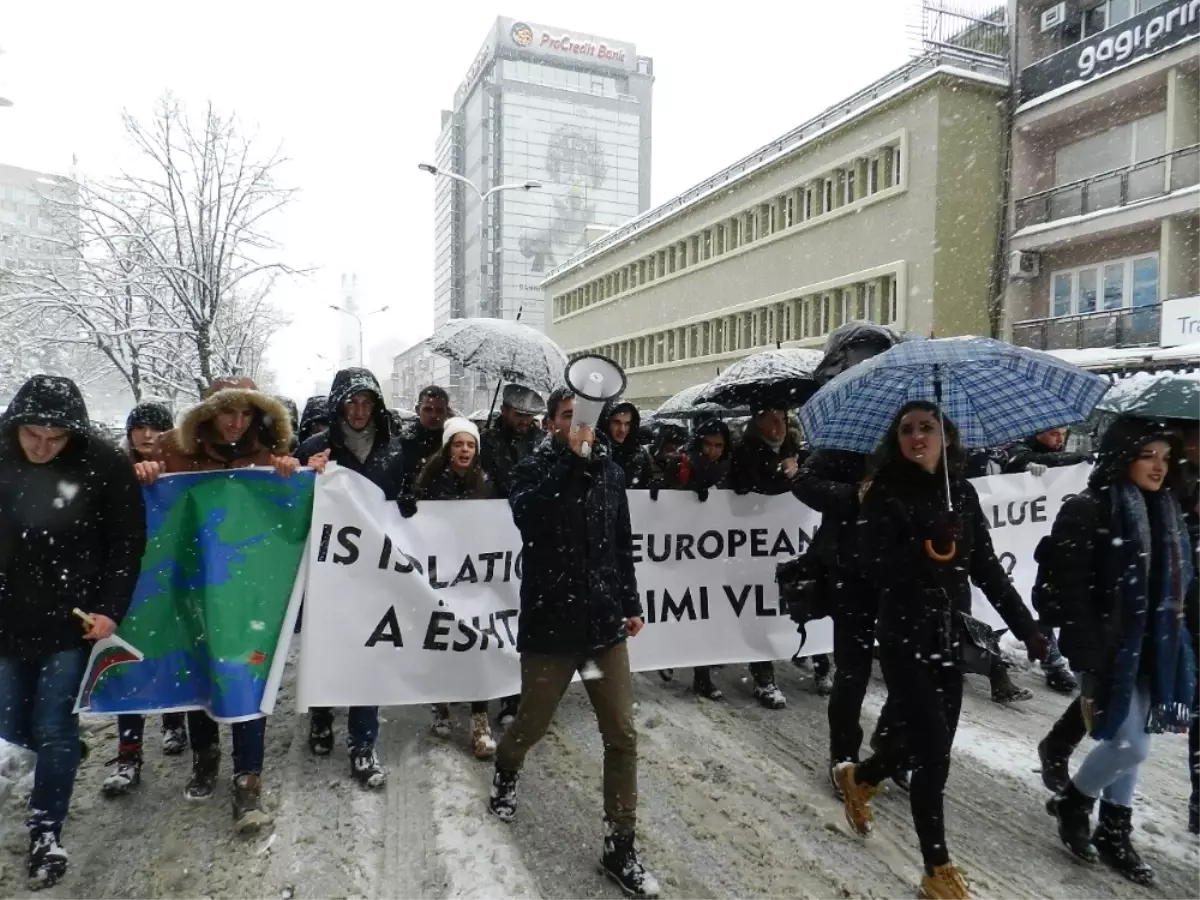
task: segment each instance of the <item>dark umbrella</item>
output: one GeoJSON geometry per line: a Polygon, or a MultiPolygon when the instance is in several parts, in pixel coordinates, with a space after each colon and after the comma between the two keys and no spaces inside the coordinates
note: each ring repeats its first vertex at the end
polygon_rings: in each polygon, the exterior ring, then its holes
{"type": "Polygon", "coordinates": [[[692,419],[708,417],[727,417],[747,414],[748,409],[730,409],[714,403],[697,403],[695,398],[709,386],[705,383],[691,386],[675,394],[647,416],[647,420],[660,421],[664,420],[679,421],[688,421],[692,419]]]}
{"type": "Polygon", "coordinates": [[[821,351],[789,348],[768,350],[755,354],[732,365],[711,382],[696,398],[696,403],[711,403],[729,409],[741,408],[756,409],[794,409],[803,405],[816,392],[818,385],[813,372],[825,356],[821,351]]]}
{"type": "Polygon", "coordinates": [[[1164,373],[1156,374],[1141,373],[1116,381],[1097,406],[1099,410],[1138,418],[1200,420],[1200,373],[1164,373]]]}

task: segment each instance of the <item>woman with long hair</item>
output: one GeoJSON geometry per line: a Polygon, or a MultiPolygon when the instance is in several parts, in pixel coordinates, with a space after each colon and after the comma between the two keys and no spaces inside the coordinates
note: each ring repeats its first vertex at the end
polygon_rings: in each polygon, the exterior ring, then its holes
{"type": "Polygon", "coordinates": [[[1094,744],[1072,779],[1046,807],[1057,819],[1060,839],[1075,856],[1087,863],[1101,859],[1133,882],[1149,886],[1155,874],[1131,845],[1131,809],[1140,765],[1150,753],[1150,732],[1185,731],[1196,692],[1194,651],[1186,620],[1195,621],[1193,549],[1183,511],[1171,482],[1181,462],[1178,437],[1158,422],[1130,418],[1114,421],[1102,438],[1099,456],[1086,490],[1064,502],[1046,544],[1038,549],[1040,566],[1034,602],[1046,623],[1060,627],[1060,647],[1081,679],[1081,713],[1094,744]],[[1098,827],[1092,832],[1089,817],[1097,798],[1100,802],[1098,827]]]}
{"type": "Polygon", "coordinates": [[[879,784],[912,760],[911,809],[924,863],[921,895],[932,900],[970,897],[965,879],[949,858],[942,802],[963,692],[960,646],[964,644],[974,581],[1018,638],[1025,641],[1032,658],[1044,656],[1047,644],[996,557],[977,494],[962,474],[963,453],[955,426],[930,403],[918,401],[903,406],[877,450],[862,487],[857,530],[863,570],[879,596],[878,640],[881,666],[895,717],[871,757],[861,763],[843,762],[834,768],[837,783],[843,792],[847,821],[860,835],[869,834],[872,822],[870,802],[879,784]]]}
{"type": "MultiPolygon", "coordinates": [[[[445,422],[442,434],[442,449],[425,463],[417,479],[416,492],[419,499],[432,501],[455,500],[490,499],[493,495],[492,487],[480,463],[478,429],[469,419],[454,417],[445,422]]],[[[472,723],[472,744],[474,755],[479,759],[491,759],[495,754],[496,744],[490,729],[487,701],[475,701],[471,703],[472,723]]],[[[448,737],[451,730],[450,706],[447,702],[433,705],[433,732],[440,737],[448,737]]]]}

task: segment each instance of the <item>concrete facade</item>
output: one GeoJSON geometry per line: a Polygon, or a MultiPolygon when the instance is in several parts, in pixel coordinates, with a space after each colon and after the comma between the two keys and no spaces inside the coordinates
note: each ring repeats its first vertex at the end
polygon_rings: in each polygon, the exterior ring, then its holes
{"type": "Polygon", "coordinates": [[[593,350],[615,358],[630,376],[626,396],[648,407],[692,384],[707,381],[736,359],[770,347],[821,347],[829,331],[849,318],[866,319],[920,334],[991,334],[1004,148],[1003,98],[1007,90],[1004,67],[930,54],[903,67],[688,192],[589,246],[580,256],[551,272],[544,284],[548,332],[569,354],[593,350]]]}
{"type": "Polygon", "coordinates": [[[1019,344],[1052,351],[1159,345],[1162,303],[1192,296],[1200,316],[1200,57],[1200,1],[1065,3],[1065,16],[1046,12],[1058,6],[1045,0],[1010,0],[1010,20],[1014,22],[1015,107],[1012,130],[1010,203],[1006,218],[1010,276],[1005,294],[1004,335],[1019,344]]]}

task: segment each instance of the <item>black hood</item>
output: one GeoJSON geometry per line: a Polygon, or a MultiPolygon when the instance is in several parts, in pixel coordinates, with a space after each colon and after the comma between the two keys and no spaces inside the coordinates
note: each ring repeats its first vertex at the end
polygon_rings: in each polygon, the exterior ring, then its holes
{"type": "Polygon", "coordinates": [[[851,367],[856,360],[852,359],[849,351],[853,348],[862,351],[863,357],[857,361],[882,353],[901,342],[901,337],[888,327],[860,321],[852,321],[839,326],[827,338],[823,358],[814,371],[814,379],[820,384],[824,384],[851,367]]]}
{"type": "Polygon", "coordinates": [[[609,423],[612,417],[619,413],[627,413],[631,415],[630,433],[627,442],[631,440],[636,444],[640,442],[639,433],[641,426],[640,412],[632,402],[622,401],[606,406],[597,423],[597,431],[611,443],[609,436],[609,423]]]}
{"type": "Polygon", "coordinates": [[[373,416],[378,439],[388,440],[393,432],[391,416],[384,403],[383,395],[377,379],[368,369],[357,367],[339,370],[333,379],[328,400],[327,413],[331,427],[340,434],[342,419],[341,412],[346,402],[359,392],[371,393],[375,399],[375,406],[373,416]]]}
{"type": "Polygon", "coordinates": [[[310,434],[309,430],[313,425],[322,423],[328,425],[329,421],[328,406],[328,396],[316,395],[308,398],[300,418],[299,432],[305,436],[310,434]]]}
{"type": "Polygon", "coordinates": [[[275,395],[275,399],[282,403],[287,410],[292,427],[294,433],[298,433],[300,422],[299,411],[297,405],[291,398],[281,395],[275,395]]]}
{"type": "Polygon", "coordinates": [[[1168,483],[1176,481],[1179,471],[1179,462],[1182,458],[1182,446],[1177,436],[1162,423],[1154,420],[1126,417],[1114,420],[1102,437],[1095,466],[1089,478],[1089,486],[1096,488],[1109,487],[1125,478],[1128,465],[1136,460],[1143,447],[1154,441],[1166,441],[1171,447],[1171,463],[1168,483]]]}
{"type": "Polygon", "coordinates": [[[656,455],[661,453],[664,445],[669,442],[676,444],[681,448],[687,446],[688,438],[686,429],[681,426],[669,423],[658,423],[654,428],[653,451],[656,455]]]}
{"type": "Polygon", "coordinates": [[[148,427],[160,432],[170,431],[174,426],[173,416],[169,408],[163,404],[155,402],[143,402],[134,407],[129,414],[126,421],[125,430],[127,438],[134,428],[141,427],[148,427]]]}
{"type": "Polygon", "coordinates": [[[86,437],[93,432],[84,399],[77,385],[71,379],[58,376],[39,374],[28,379],[16,393],[0,421],[0,430],[10,431],[21,425],[33,425],[66,429],[74,434],[86,437]]]}
{"type": "Polygon", "coordinates": [[[696,425],[689,443],[689,452],[699,455],[702,447],[703,439],[707,436],[718,434],[722,435],[725,440],[724,450],[720,460],[722,462],[729,459],[732,453],[732,441],[730,429],[723,420],[716,418],[709,418],[696,425]]]}

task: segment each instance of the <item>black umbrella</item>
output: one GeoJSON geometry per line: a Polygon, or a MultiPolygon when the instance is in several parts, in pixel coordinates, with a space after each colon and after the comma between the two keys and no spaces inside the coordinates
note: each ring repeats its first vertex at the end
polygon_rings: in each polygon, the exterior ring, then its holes
{"type": "Polygon", "coordinates": [[[710,383],[696,398],[696,403],[710,403],[729,408],[772,409],[794,409],[800,407],[815,393],[819,386],[814,377],[814,371],[825,355],[817,350],[785,348],[768,350],[755,354],[732,365],[710,383]]]}

